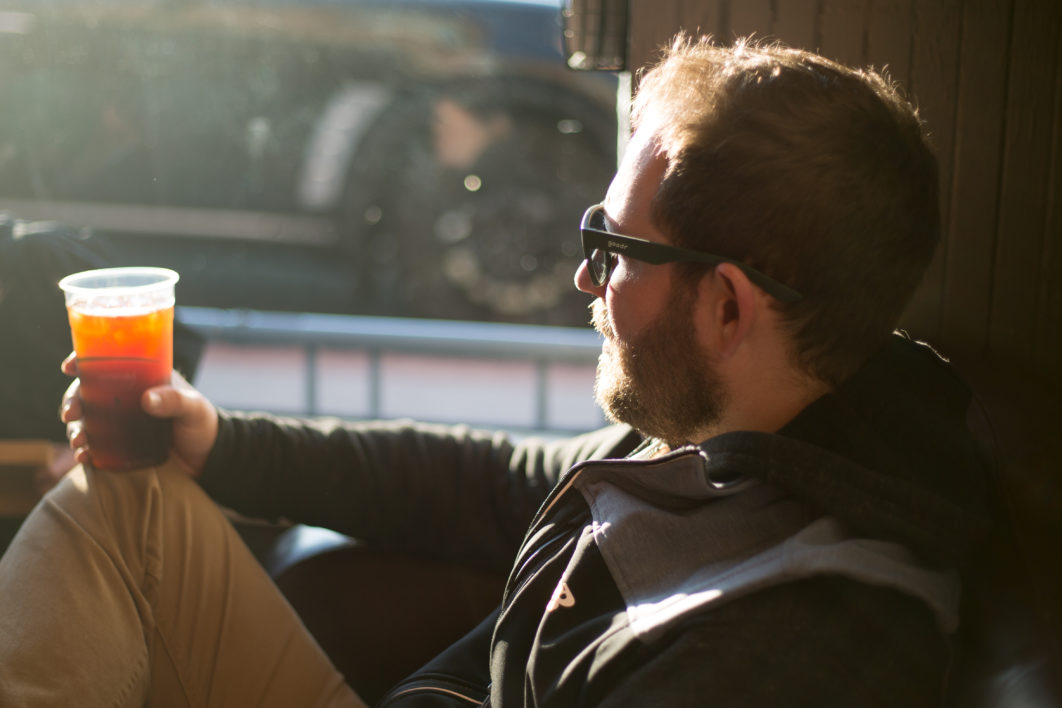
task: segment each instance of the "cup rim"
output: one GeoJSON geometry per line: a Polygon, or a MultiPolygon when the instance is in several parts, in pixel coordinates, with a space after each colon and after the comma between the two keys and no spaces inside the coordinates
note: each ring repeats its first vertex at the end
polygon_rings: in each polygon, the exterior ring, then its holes
{"type": "Polygon", "coordinates": [[[58,283],[59,288],[68,294],[88,294],[97,293],[104,290],[117,290],[133,292],[149,290],[167,286],[173,286],[179,279],[179,274],[175,271],[167,268],[142,266],[127,266],[123,267],[114,267],[82,271],[65,276],[58,283]],[[88,286],[80,283],[93,279],[104,282],[111,278],[117,278],[124,275],[129,276],[139,275],[143,277],[156,276],[157,280],[132,284],[118,284],[114,283],[94,286],[88,286]]]}

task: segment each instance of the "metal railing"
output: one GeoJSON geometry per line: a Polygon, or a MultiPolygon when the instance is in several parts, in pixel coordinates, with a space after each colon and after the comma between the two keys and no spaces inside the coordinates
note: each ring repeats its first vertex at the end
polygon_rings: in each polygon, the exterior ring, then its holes
{"type": "MultiPolygon", "coordinates": [[[[559,364],[595,366],[602,343],[598,334],[589,329],[475,322],[302,313],[293,313],[184,307],[179,309],[179,318],[204,336],[208,343],[220,343],[242,347],[293,346],[302,351],[303,399],[299,413],[314,415],[322,413],[318,399],[319,353],[325,350],[348,350],[362,352],[368,359],[368,418],[382,417],[381,360],[388,355],[399,354],[484,360],[532,362],[534,367],[534,412],[528,429],[538,431],[572,432],[550,423],[550,388],[547,380],[551,367],[559,364]]],[[[596,424],[604,420],[600,417],[591,422],[596,424]]]]}

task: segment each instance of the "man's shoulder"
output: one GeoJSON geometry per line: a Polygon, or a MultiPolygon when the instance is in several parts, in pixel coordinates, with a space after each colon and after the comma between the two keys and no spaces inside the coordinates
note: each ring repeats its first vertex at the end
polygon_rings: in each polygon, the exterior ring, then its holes
{"type": "Polygon", "coordinates": [[[583,461],[624,458],[643,443],[643,437],[627,424],[614,424],[596,430],[565,438],[549,440],[541,438],[528,438],[517,444],[518,454],[525,457],[542,459],[562,472],[583,461]]]}

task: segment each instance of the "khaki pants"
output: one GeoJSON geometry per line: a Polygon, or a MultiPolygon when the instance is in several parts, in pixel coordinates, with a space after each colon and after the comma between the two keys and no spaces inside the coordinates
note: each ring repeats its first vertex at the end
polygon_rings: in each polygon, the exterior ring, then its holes
{"type": "Polygon", "coordinates": [[[335,669],[223,515],[197,484],[177,469],[165,466],[131,472],[71,472],[31,513],[0,562],[0,705],[10,708],[22,706],[281,706],[365,706],[335,669]]]}

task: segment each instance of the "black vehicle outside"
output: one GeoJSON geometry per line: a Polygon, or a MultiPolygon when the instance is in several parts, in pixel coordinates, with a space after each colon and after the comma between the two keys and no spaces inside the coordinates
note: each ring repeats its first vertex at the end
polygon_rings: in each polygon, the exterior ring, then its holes
{"type": "Polygon", "coordinates": [[[90,229],[120,263],[170,266],[181,272],[180,301],[187,305],[452,318],[567,325],[586,323],[586,300],[570,286],[580,250],[576,225],[583,209],[602,196],[615,164],[615,77],[569,72],[561,56],[561,9],[554,3],[501,1],[463,2],[278,1],[32,2],[0,1],[0,79],[5,101],[0,116],[0,208],[24,219],[47,219],[90,229]]]}

